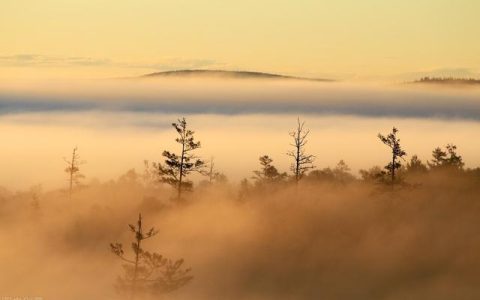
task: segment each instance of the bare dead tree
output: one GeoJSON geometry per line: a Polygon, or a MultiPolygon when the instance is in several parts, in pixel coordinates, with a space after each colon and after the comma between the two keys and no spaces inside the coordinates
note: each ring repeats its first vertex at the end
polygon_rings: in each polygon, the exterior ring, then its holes
{"type": "Polygon", "coordinates": [[[183,190],[191,189],[193,184],[191,181],[187,181],[186,178],[191,172],[199,172],[203,171],[205,162],[193,154],[193,151],[201,147],[200,141],[195,141],[194,136],[195,132],[187,128],[187,123],[184,117],[183,119],[178,119],[178,123],[172,123],[172,124],[179,136],[175,141],[181,145],[181,151],[179,155],[165,150],[162,154],[165,158],[164,165],[160,163],[154,164],[155,169],[156,168],[161,181],[170,185],[177,189],[177,196],[179,200],[183,190]]]}
{"type": "Polygon", "coordinates": [[[84,164],[85,162],[86,161],[81,161],[78,152],[78,147],[75,147],[72,152],[72,155],[70,160],[64,158],[64,160],[67,165],[65,171],[68,175],[69,176],[68,180],[69,186],[69,196],[71,197],[74,185],[79,185],[81,179],[85,177],[84,175],[80,173],[80,168],[79,170],[80,165],[84,164]]]}
{"type": "Polygon", "coordinates": [[[310,132],[310,130],[304,128],[305,122],[301,122],[299,118],[297,118],[297,128],[289,133],[293,139],[293,143],[289,145],[294,146],[294,150],[287,152],[287,155],[293,158],[294,162],[292,163],[290,168],[294,175],[296,184],[302,178],[307,171],[314,168],[313,163],[315,159],[315,155],[309,155],[305,153],[305,147],[308,141],[307,138],[310,132]]]}
{"type": "Polygon", "coordinates": [[[110,243],[111,251],[125,263],[123,266],[125,271],[125,275],[118,278],[116,287],[119,292],[126,293],[133,299],[140,293],[162,294],[171,292],[182,287],[191,281],[194,278],[190,274],[191,269],[181,269],[185,260],[181,259],[175,261],[168,259],[157,253],[153,253],[143,250],[142,246],[142,242],[154,236],[158,233],[153,227],[146,231],[143,230],[142,217],[139,213],[139,217],[136,225],[129,224],[130,231],[134,234],[135,239],[132,244],[132,248],[134,255],[132,259],[125,257],[122,243],[110,243]]]}
{"type": "Polygon", "coordinates": [[[216,172],[214,168],[215,166],[214,159],[212,156],[209,163],[209,172],[208,170],[207,174],[209,178],[209,183],[212,183],[218,173],[219,172],[216,172]]]}
{"type": "Polygon", "coordinates": [[[156,181],[158,179],[157,176],[157,170],[153,165],[155,164],[149,164],[151,163],[147,160],[144,160],[144,170],[142,175],[141,176],[144,186],[149,187],[153,185],[156,181]]]}
{"type": "Polygon", "coordinates": [[[209,162],[205,165],[209,167],[206,171],[202,172],[203,174],[204,175],[208,177],[208,180],[209,184],[213,184],[214,182],[219,183],[224,183],[227,181],[227,177],[222,173],[218,171],[215,167],[215,162],[214,157],[211,157],[209,162]]]}
{"type": "Polygon", "coordinates": [[[379,133],[378,136],[381,142],[391,148],[392,152],[392,161],[384,167],[389,171],[391,178],[392,189],[394,185],[396,177],[396,170],[402,166],[398,159],[405,159],[403,158],[407,153],[402,149],[400,144],[400,140],[397,136],[398,130],[397,128],[393,127],[392,132],[386,136],[379,133]]]}

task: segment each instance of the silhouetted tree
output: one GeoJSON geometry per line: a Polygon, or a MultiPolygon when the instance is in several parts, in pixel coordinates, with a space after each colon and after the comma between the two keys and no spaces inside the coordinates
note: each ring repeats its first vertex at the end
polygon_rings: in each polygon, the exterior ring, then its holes
{"type": "Polygon", "coordinates": [[[142,245],[143,241],[156,235],[158,233],[153,227],[147,231],[143,231],[142,217],[139,213],[139,217],[136,225],[129,224],[130,231],[134,234],[135,239],[132,244],[133,258],[126,258],[122,243],[111,243],[110,246],[112,252],[126,263],[123,265],[125,273],[124,276],[120,276],[117,281],[116,287],[119,292],[128,293],[132,300],[139,294],[145,293],[160,294],[171,292],[182,287],[191,281],[194,278],[190,274],[191,269],[181,269],[185,260],[181,259],[174,261],[168,259],[157,253],[153,253],[143,250],[142,245]]]}
{"type": "Polygon", "coordinates": [[[313,170],[306,177],[306,179],[310,181],[321,182],[334,182],[335,180],[335,175],[333,171],[330,167],[325,168],[313,170]]]}
{"type": "Polygon", "coordinates": [[[391,177],[392,188],[395,182],[395,174],[396,170],[400,168],[401,164],[398,159],[403,159],[406,153],[401,147],[399,138],[397,138],[398,129],[393,126],[392,132],[386,136],[382,135],[383,134],[378,134],[378,138],[386,145],[391,148],[392,154],[392,161],[384,168],[388,170],[388,172],[391,177]]]}
{"type": "Polygon", "coordinates": [[[432,160],[428,162],[428,166],[432,169],[445,168],[460,170],[462,170],[464,166],[463,160],[461,156],[457,154],[457,146],[453,144],[447,144],[445,152],[439,147],[435,148],[432,152],[432,160]]]}
{"type": "Polygon", "coordinates": [[[194,155],[193,152],[201,146],[200,142],[195,141],[194,136],[194,131],[187,128],[187,123],[184,117],[183,119],[178,119],[178,123],[172,123],[172,124],[179,136],[175,141],[181,145],[181,151],[179,155],[165,150],[162,155],[165,157],[164,165],[160,163],[154,165],[160,177],[161,182],[169,184],[177,189],[177,196],[180,200],[182,191],[191,189],[194,184],[190,181],[186,180],[186,178],[190,173],[195,171],[199,172],[202,171],[205,164],[204,161],[194,155]]]}
{"type": "Polygon", "coordinates": [[[478,180],[480,179],[480,167],[478,167],[471,169],[472,168],[467,169],[466,172],[469,175],[478,180]]]}
{"type": "Polygon", "coordinates": [[[70,160],[64,158],[65,163],[66,161],[67,166],[65,170],[65,171],[68,175],[69,191],[69,196],[71,197],[74,185],[78,185],[80,184],[80,180],[85,177],[84,175],[80,173],[79,165],[80,167],[80,165],[85,163],[86,162],[80,160],[80,157],[78,153],[78,149],[79,148],[75,147],[72,152],[72,155],[70,160]]]}
{"type": "Polygon", "coordinates": [[[429,167],[433,169],[444,165],[446,160],[446,156],[447,156],[446,152],[441,149],[439,146],[432,151],[432,160],[428,162],[427,162],[429,167]]]}
{"type": "Polygon", "coordinates": [[[142,179],[143,184],[148,187],[154,184],[158,178],[157,177],[157,169],[153,163],[152,166],[148,160],[144,160],[144,171],[141,177],[142,179]]]}
{"type": "Polygon", "coordinates": [[[446,147],[448,155],[447,160],[447,164],[455,169],[459,170],[463,170],[464,164],[462,156],[458,155],[457,152],[457,146],[452,144],[448,144],[446,147]]]}
{"type": "Polygon", "coordinates": [[[282,180],[286,177],[286,173],[279,173],[276,167],[272,165],[273,160],[267,155],[259,157],[260,164],[262,169],[254,171],[253,179],[255,179],[257,185],[276,183],[282,180]]]}
{"type": "Polygon", "coordinates": [[[215,176],[214,181],[217,183],[226,183],[228,182],[228,178],[225,174],[221,173],[217,173],[215,176]]]}
{"type": "Polygon", "coordinates": [[[210,161],[205,165],[209,168],[207,170],[203,172],[208,178],[208,183],[211,184],[215,182],[223,183],[227,181],[227,176],[222,173],[218,172],[215,168],[215,162],[213,157],[211,157],[210,161]]]}
{"type": "Polygon", "coordinates": [[[422,162],[423,161],[419,159],[417,155],[413,155],[408,163],[407,162],[406,168],[406,172],[408,173],[412,173],[417,174],[426,173],[428,170],[427,165],[422,162]]]}
{"type": "Polygon", "coordinates": [[[249,195],[252,188],[250,183],[247,178],[245,178],[240,181],[240,185],[239,190],[238,199],[242,201],[243,200],[249,195]]]}
{"type": "Polygon", "coordinates": [[[136,171],[135,169],[130,169],[125,173],[120,176],[119,175],[118,182],[119,184],[126,185],[133,187],[139,185],[141,185],[140,184],[139,180],[140,176],[136,171]]]}
{"type": "Polygon", "coordinates": [[[294,161],[291,165],[290,170],[293,172],[296,183],[302,178],[307,171],[314,168],[313,161],[314,163],[315,156],[306,154],[305,151],[305,147],[308,141],[307,138],[310,131],[308,129],[304,129],[305,122],[301,122],[299,118],[297,118],[297,128],[289,133],[293,139],[293,143],[289,145],[294,146],[294,150],[287,152],[287,155],[293,158],[294,161]]]}
{"type": "Polygon", "coordinates": [[[355,178],[350,172],[350,167],[343,161],[345,160],[340,160],[336,166],[333,170],[333,173],[336,181],[342,184],[345,184],[354,180],[355,178]]]}
{"type": "Polygon", "coordinates": [[[387,176],[387,172],[385,172],[382,168],[378,166],[374,166],[367,170],[363,169],[359,171],[363,181],[373,183],[385,183],[388,178],[387,176]]]}
{"type": "Polygon", "coordinates": [[[343,185],[356,179],[350,172],[350,167],[342,160],[340,160],[336,167],[332,169],[330,167],[319,170],[314,170],[310,172],[306,178],[310,181],[330,182],[332,183],[339,184],[343,185]]]}
{"type": "Polygon", "coordinates": [[[214,159],[215,158],[211,157],[209,162],[208,165],[208,171],[205,172],[205,173],[208,177],[209,183],[212,183],[215,178],[215,176],[219,173],[215,171],[215,166],[214,159]]]}

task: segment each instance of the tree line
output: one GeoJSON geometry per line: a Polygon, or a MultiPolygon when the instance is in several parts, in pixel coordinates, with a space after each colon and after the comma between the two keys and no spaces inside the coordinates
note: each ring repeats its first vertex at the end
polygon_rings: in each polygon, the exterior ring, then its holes
{"type": "MultiPolygon", "coordinates": [[[[133,240],[131,244],[132,256],[126,255],[122,243],[110,243],[110,251],[123,261],[124,274],[118,278],[116,285],[117,290],[132,299],[145,294],[159,295],[177,290],[192,281],[191,269],[183,267],[184,259],[173,260],[154,252],[144,250],[144,242],[159,233],[155,228],[144,230],[142,214],[139,214],[136,224],[127,226],[133,235],[133,240]]],[[[350,167],[342,160],[333,168],[317,169],[314,164],[316,157],[308,153],[307,148],[310,131],[298,117],[294,130],[289,132],[291,149],[285,153],[291,160],[290,173],[280,172],[269,155],[260,155],[259,160],[260,169],[253,171],[252,178],[241,180],[239,198],[244,199],[252,189],[256,192],[268,191],[280,184],[294,184],[297,188],[301,181],[311,182],[333,182],[340,185],[345,185],[359,180],[350,171],[350,167]]],[[[201,142],[195,138],[195,132],[189,126],[184,117],[171,124],[176,134],[175,141],[178,145],[178,151],[163,150],[163,161],[150,164],[146,161],[144,179],[151,183],[159,183],[171,186],[176,193],[172,199],[174,203],[181,203],[185,193],[193,190],[193,183],[189,177],[195,172],[207,177],[207,184],[226,181],[226,176],[215,168],[214,158],[207,161],[196,155],[196,151],[201,148],[201,142]]],[[[413,154],[408,162],[406,159],[407,153],[402,147],[398,129],[394,126],[388,134],[377,134],[378,140],[387,147],[391,158],[383,168],[377,166],[366,170],[360,170],[361,181],[378,184],[384,187],[390,187],[392,191],[409,185],[404,179],[412,174],[419,175],[434,171],[464,172],[464,164],[462,156],[458,154],[456,144],[447,144],[444,148],[436,147],[432,152],[432,158],[425,163],[413,154]]],[[[80,157],[77,146],[72,150],[71,159],[65,159],[66,165],[65,171],[68,175],[68,194],[70,199],[75,186],[80,186],[84,176],[80,171],[80,166],[85,163],[80,157]]],[[[480,174],[480,169],[473,170],[480,174]]]]}
{"type": "MultiPolygon", "coordinates": [[[[195,132],[189,127],[186,118],[181,118],[171,124],[177,135],[175,142],[179,145],[178,151],[164,150],[162,154],[164,162],[155,162],[151,165],[145,160],[145,172],[144,177],[148,177],[149,182],[170,185],[175,191],[174,202],[181,202],[183,193],[192,191],[193,183],[190,179],[191,173],[197,173],[206,177],[209,184],[216,182],[227,182],[226,176],[215,168],[215,162],[213,157],[208,161],[196,155],[196,150],[201,149],[201,142],[195,139],[195,132]]],[[[341,159],[334,169],[329,168],[317,169],[314,164],[316,156],[308,153],[306,148],[310,131],[298,117],[296,126],[289,134],[291,138],[291,149],[285,153],[291,159],[290,174],[278,170],[273,163],[273,159],[267,154],[259,156],[260,169],[254,170],[250,180],[244,178],[240,183],[241,187],[252,185],[258,187],[281,182],[291,182],[296,184],[305,179],[309,181],[335,181],[343,184],[354,181],[356,177],[350,173],[350,167],[341,159]]],[[[447,144],[444,148],[436,147],[432,152],[432,158],[425,163],[416,155],[412,155],[409,161],[406,160],[407,153],[401,146],[398,129],[394,126],[391,132],[385,135],[380,133],[376,136],[380,142],[389,148],[391,159],[383,168],[376,166],[366,170],[360,170],[360,176],[363,181],[389,185],[393,188],[405,185],[405,174],[420,174],[435,170],[464,171],[464,164],[462,156],[457,153],[457,146],[453,144],[447,144]]],[[[70,160],[65,159],[67,166],[65,170],[68,175],[68,190],[70,197],[74,187],[81,185],[80,180],[85,177],[80,171],[80,165],[86,163],[79,158],[78,147],[74,147],[70,160]]]]}

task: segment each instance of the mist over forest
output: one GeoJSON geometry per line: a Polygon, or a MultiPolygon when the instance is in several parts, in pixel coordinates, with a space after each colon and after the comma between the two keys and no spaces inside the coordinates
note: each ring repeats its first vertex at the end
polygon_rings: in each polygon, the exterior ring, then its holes
{"type": "Polygon", "coordinates": [[[480,300],[480,1],[466,0],[377,1],[373,0],[310,1],[252,1],[52,0],[40,1],[0,0],[0,300],[480,300]]]}

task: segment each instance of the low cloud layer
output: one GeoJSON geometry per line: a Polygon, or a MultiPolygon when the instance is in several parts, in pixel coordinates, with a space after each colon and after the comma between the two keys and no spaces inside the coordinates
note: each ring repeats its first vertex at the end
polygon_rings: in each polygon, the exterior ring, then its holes
{"type": "Polygon", "coordinates": [[[201,80],[183,79],[172,80],[155,78],[146,80],[123,80],[89,83],[48,85],[36,88],[0,90],[0,111],[1,115],[37,112],[83,112],[87,111],[141,113],[157,113],[187,115],[192,114],[207,114],[230,115],[257,114],[346,115],[373,117],[427,118],[474,120],[480,120],[480,90],[444,89],[437,91],[422,89],[405,88],[364,87],[348,85],[340,83],[311,83],[239,80],[235,81],[206,79],[201,80]]]}

